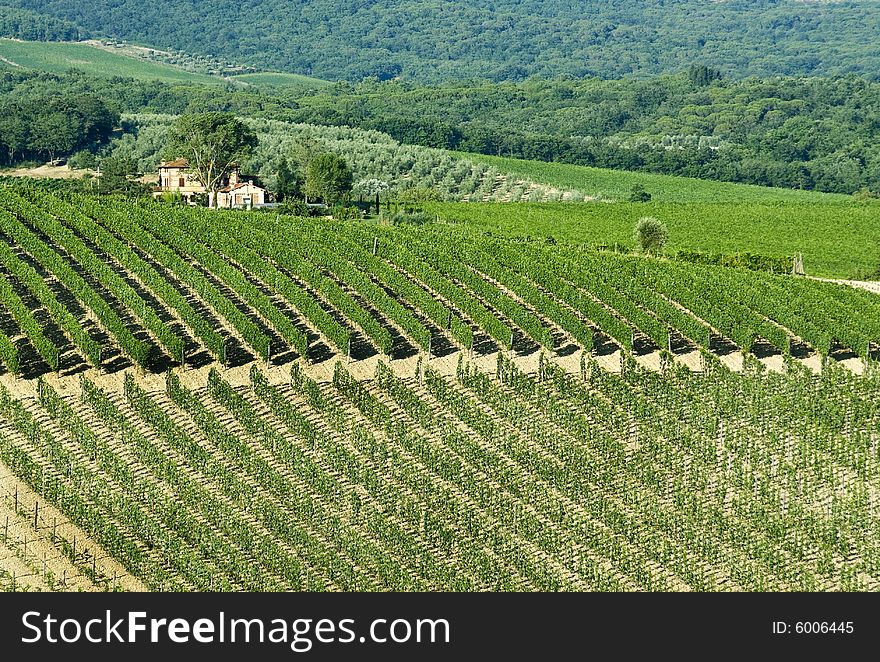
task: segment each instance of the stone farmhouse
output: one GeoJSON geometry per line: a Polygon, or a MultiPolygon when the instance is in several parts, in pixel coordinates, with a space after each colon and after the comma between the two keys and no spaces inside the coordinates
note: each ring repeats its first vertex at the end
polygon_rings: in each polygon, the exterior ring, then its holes
{"type": "MultiPolygon", "coordinates": [[[[269,201],[269,192],[250,181],[242,181],[237,165],[231,171],[229,175],[221,184],[217,192],[217,200],[216,207],[221,208],[249,208],[266,205],[269,201]]],[[[161,162],[158,169],[159,173],[158,189],[153,195],[157,197],[166,192],[180,193],[188,202],[192,202],[193,196],[205,193],[206,189],[193,173],[188,171],[189,162],[185,159],[177,159],[161,162]]]]}

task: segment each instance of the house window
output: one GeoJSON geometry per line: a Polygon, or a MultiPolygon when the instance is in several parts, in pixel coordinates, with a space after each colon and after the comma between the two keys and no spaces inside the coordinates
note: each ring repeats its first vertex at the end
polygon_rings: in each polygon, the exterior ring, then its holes
{"type": "Polygon", "coordinates": [[[181,177],[179,179],[179,187],[182,188],[185,186],[185,178],[181,177]]]}

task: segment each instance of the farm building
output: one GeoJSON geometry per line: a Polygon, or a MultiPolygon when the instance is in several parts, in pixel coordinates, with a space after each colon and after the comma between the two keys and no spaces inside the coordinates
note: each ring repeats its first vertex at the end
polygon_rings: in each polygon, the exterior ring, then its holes
{"type": "Polygon", "coordinates": [[[223,208],[231,208],[242,207],[246,208],[265,204],[267,193],[265,189],[249,181],[229,185],[221,189],[217,193],[217,206],[223,208]]]}
{"type": "MultiPolygon", "coordinates": [[[[206,188],[189,169],[189,165],[186,159],[181,158],[170,161],[161,162],[158,169],[159,173],[158,188],[154,195],[158,196],[165,192],[171,192],[180,193],[187,201],[191,201],[194,195],[205,193],[206,188]]],[[[217,192],[217,206],[223,208],[246,207],[262,205],[268,203],[268,194],[266,190],[250,181],[241,181],[239,167],[234,167],[227,178],[222,181],[217,192]]]]}

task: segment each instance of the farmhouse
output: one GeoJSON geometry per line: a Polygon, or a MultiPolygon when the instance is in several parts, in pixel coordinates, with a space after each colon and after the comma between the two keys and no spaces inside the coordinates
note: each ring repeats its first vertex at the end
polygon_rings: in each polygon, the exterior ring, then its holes
{"type": "MultiPolygon", "coordinates": [[[[189,169],[189,165],[186,159],[182,159],[161,162],[158,169],[159,173],[158,190],[153,194],[158,197],[165,192],[180,193],[188,202],[192,202],[194,195],[206,193],[206,188],[189,169]]],[[[268,194],[266,190],[250,181],[241,181],[238,167],[234,166],[229,174],[220,184],[217,194],[217,207],[228,208],[261,206],[268,202],[268,194]]]]}

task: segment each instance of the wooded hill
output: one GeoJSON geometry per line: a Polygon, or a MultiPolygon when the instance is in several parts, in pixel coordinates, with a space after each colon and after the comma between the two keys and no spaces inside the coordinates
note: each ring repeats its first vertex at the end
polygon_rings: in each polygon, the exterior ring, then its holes
{"type": "MultiPolygon", "coordinates": [[[[874,0],[851,0],[840,2],[801,2],[794,0],[737,0],[707,3],[699,0],[669,0],[653,3],[624,0],[614,2],[551,0],[440,2],[436,0],[314,0],[308,1],[268,0],[258,3],[216,3],[199,0],[183,3],[145,3],[134,0],[7,0],[6,5],[31,10],[32,25],[47,17],[64,21],[53,25],[46,38],[57,38],[70,32],[69,25],[92,36],[114,37],[153,46],[233,59],[242,63],[336,80],[360,80],[368,75],[385,79],[402,75],[428,82],[474,76],[494,80],[520,80],[535,74],[547,77],[559,75],[617,77],[679,71],[695,61],[715,65],[731,76],[862,74],[877,77],[880,54],[872,45],[880,28],[880,5],[874,0]]],[[[35,38],[9,21],[5,36],[35,38]]]]}

